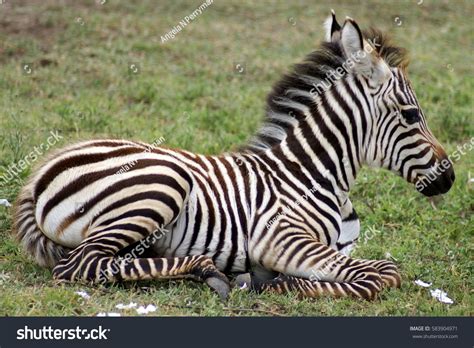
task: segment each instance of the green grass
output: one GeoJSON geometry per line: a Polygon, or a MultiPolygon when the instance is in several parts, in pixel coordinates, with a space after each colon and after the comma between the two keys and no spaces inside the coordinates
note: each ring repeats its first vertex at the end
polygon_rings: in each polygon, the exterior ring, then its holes
{"type": "MultiPolygon", "coordinates": [[[[433,131],[449,153],[474,136],[472,106],[472,26],[469,15],[474,9],[469,1],[426,1],[420,6],[417,1],[371,2],[348,1],[341,5],[312,1],[286,2],[216,1],[172,40],[162,44],[160,38],[200,5],[201,1],[159,2],[151,1],[111,1],[99,6],[92,1],[68,1],[67,5],[56,5],[54,1],[36,2],[32,5],[0,4],[0,65],[0,174],[46,140],[51,130],[58,130],[65,139],[55,147],[81,139],[113,136],[151,142],[164,136],[166,145],[204,153],[217,153],[240,146],[257,129],[262,116],[266,95],[282,73],[316,47],[323,37],[321,23],[333,7],[340,18],[349,15],[365,27],[373,25],[391,32],[400,44],[411,51],[410,76],[433,131]],[[235,64],[245,66],[243,73],[236,72],[235,64]],[[400,27],[393,21],[396,16],[402,19],[400,27]],[[27,63],[33,69],[29,75],[24,67],[27,63]],[[139,68],[135,74],[130,67],[133,63],[139,68]]],[[[361,218],[363,231],[377,229],[356,251],[356,257],[378,259],[388,252],[397,260],[404,282],[401,289],[384,291],[376,302],[348,299],[298,299],[292,295],[254,294],[233,290],[227,303],[222,303],[205,285],[184,281],[171,281],[96,287],[77,285],[59,285],[52,281],[51,273],[37,266],[25,256],[10,236],[11,220],[10,211],[0,205],[0,315],[92,315],[111,310],[120,302],[155,303],[158,308],[154,315],[373,315],[473,315],[472,246],[474,200],[469,178],[474,176],[473,155],[471,151],[455,163],[457,179],[451,191],[434,207],[401,179],[385,171],[363,170],[351,197],[361,218]],[[412,284],[418,278],[433,282],[433,286],[445,290],[454,301],[453,305],[442,304],[431,297],[427,290],[412,284]],[[92,299],[84,300],[73,293],[80,289],[88,290],[92,299]]],[[[0,188],[0,198],[14,200],[28,169],[19,178],[0,188]]]]}

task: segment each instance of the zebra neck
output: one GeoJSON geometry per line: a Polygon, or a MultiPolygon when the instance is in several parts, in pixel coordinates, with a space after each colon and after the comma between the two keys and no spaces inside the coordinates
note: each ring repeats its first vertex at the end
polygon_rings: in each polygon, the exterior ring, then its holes
{"type": "Polygon", "coordinates": [[[347,198],[349,191],[353,185],[360,167],[359,163],[353,163],[343,158],[335,158],[334,154],[329,154],[328,150],[318,149],[311,140],[303,141],[297,133],[293,136],[289,136],[280,144],[268,150],[268,157],[276,159],[280,164],[280,166],[293,173],[295,178],[301,182],[306,182],[307,186],[313,187],[315,183],[324,187],[328,191],[332,192],[337,196],[339,201],[344,202],[347,198]]]}
{"type": "Polygon", "coordinates": [[[276,157],[285,168],[310,178],[315,182],[329,182],[333,192],[344,200],[347,196],[365,159],[366,140],[363,136],[360,115],[338,115],[338,122],[334,122],[334,116],[329,123],[327,114],[319,111],[324,109],[318,105],[314,105],[307,117],[298,119],[287,128],[283,139],[265,151],[276,157]]]}

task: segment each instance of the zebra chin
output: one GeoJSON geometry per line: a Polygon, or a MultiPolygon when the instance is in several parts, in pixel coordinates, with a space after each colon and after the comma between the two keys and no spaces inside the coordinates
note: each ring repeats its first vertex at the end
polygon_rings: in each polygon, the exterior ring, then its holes
{"type": "Polygon", "coordinates": [[[452,165],[446,170],[438,175],[434,173],[419,177],[416,181],[415,186],[418,191],[424,195],[429,197],[433,196],[447,193],[451,188],[455,180],[455,176],[454,171],[452,165]]]}

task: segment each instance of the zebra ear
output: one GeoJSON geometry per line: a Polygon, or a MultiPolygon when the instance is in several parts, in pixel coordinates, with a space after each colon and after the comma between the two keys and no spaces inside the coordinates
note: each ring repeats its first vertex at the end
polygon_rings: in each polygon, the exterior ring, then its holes
{"type": "Polygon", "coordinates": [[[361,55],[361,51],[363,50],[363,38],[362,33],[359,27],[355,21],[348,17],[344,23],[341,34],[341,43],[344,50],[346,54],[347,58],[353,58],[357,56],[361,55]]]}
{"type": "Polygon", "coordinates": [[[337,23],[336,16],[334,10],[331,10],[331,16],[327,18],[327,19],[324,24],[326,34],[325,35],[325,40],[328,42],[333,42],[337,41],[340,37],[340,33],[341,27],[338,22],[337,23]]]}
{"type": "Polygon", "coordinates": [[[344,51],[350,67],[358,74],[362,75],[376,83],[383,83],[391,74],[390,69],[382,58],[378,55],[373,47],[365,40],[359,27],[353,19],[347,18],[341,31],[341,44],[344,51]]]}

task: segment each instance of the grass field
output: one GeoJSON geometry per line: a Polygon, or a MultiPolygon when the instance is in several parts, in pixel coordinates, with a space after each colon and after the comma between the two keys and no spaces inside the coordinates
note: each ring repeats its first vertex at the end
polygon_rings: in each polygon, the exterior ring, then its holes
{"type": "MultiPolygon", "coordinates": [[[[204,153],[228,151],[242,144],[257,128],[262,117],[266,94],[283,73],[314,49],[323,38],[322,23],[332,7],[341,19],[350,14],[363,28],[372,25],[390,31],[400,44],[411,51],[410,76],[433,132],[450,153],[474,137],[472,45],[473,26],[471,20],[474,7],[470,1],[392,1],[361,2],[285,1],[216,1],[172,39],[162,43],[161,38],[201,4],[202,0],[169,2],[145,1],[62,1],[7,1],[0,2],[0,175],[46,141],[51,131],[57,130],[63,138],[54,148],[77,140],[104,136],[135,139],[150,142],[163,136],[166,145],[204,153]]],[[[49,270],[41,269],[25,256],[10,236],[11,218],[9,208],[0,205],[0,315],[95,315],[100,312],[120,312],[124,315],[137,315],[134,310],[116,310],[116,303],[156,304],[154,315],[282,315],[296,316],[473,315],[472,243],[474,226],[473,165],[474,154],[471,150],[455,163],[457,181],[449,194],[432,204],[401,179],[386,171],[363,170],[352,194],[352,200],[361,218],[364,239],[354,256],[375,259],[391,254],[399,265],[404,282],[401,289],[384,291],[376,302],[348,299],[298,299],[292,295],[256,294],[233,290],[227,303],[222,303],[207,287],[197,283],[181,281],[151,282],[100,287],[54,284],[49,270]],[[455,302],[450,306],[431,297],[428,290],[413,284],[415,279],[433,282],[432,288],[442,288],[455,302]],[[74,293],[82,288],[92,297],[86,301],[74,293]]],[[[0,186],[0,197],[13,201],[23,181],[30,172],[29,167],[6,185],[0,186]]]]}

